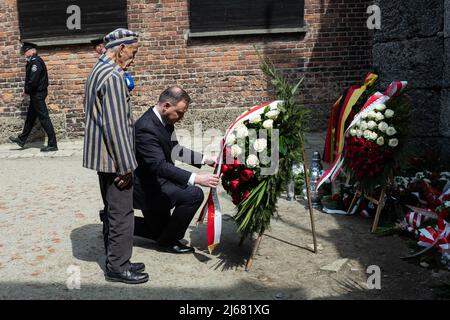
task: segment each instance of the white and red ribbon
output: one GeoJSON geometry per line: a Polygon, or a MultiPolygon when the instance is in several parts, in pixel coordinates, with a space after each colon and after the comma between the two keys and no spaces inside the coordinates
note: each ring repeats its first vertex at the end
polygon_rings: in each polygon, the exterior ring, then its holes
{"type": "Polygon", "coordinates": [[[430,227],[424,228],[419,230],[420,235],[419,238],[418,245],[429,248],[435,246],[438,248],[441,253],[450,253],[450,225],[446,221],[439,217],[437,229],[430,227]]]}
{"type": "MultiPolygon", "coordinates": [[[[395,81],[387,88],[384,94],[378,92],[372,95],[365,104],[359,113],[355,115],[353,120],[347,129],[344,134],[344,140],[348,134],[351,128],[353,128],[362,118],[375,109],[378,105],[386,103],[391,97],[398,95],[402,92],[407,85],[407,82],[403,81],[395,81]]],[[[339,174],[343,165],[344,161],[344,151],[342,151],[336,158],[329,168],[321,177],[316,184],[315,189],[317,192],[321,185],[331,178],[331,181],[334,181],[339,174]]],[[[344,147],[345,145],[345,139],[344,141],[344,147]]]]}
{"type": "Polygon", "coordinates": [[[410,211],[412,212],[407,213],[405,217],[405,223],[406,223],[408,227],[408,231],[412,232],[413,231],[419,228],[420,228],[421,224],[427,220],[427,217],[419,213],[413,212],[415,211],[410,211]]]}
{"type": "MultiPolygon", "coordinates": [[[[202,209],[199,217],[197,223],[202,223],[206,214],[207,214],[207,237],[208,249],[210,254],[220,241],[222,224],[222,215],[221,208],[216,188],[211,188],[208,196],[207,201],[202,209]]],[[[217,164],[214,173],[220,176],[223,162],[223,153],[225,149],[228,136],[232,133],[234,129],[245,121],[259,115],[263,114],[266,107],[274,108],[284,101],[278,100],[253,107],[249,110],[245,112],[235,120],[231,126],[229,126],[221,142],[221,146],[217,164]]]]}

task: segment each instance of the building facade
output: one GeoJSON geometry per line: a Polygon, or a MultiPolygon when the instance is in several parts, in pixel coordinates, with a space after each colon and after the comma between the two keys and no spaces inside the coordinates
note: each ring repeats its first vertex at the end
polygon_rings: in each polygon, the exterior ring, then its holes
{"type": "MultiPolygon", "coordinates": [[[[366,27],[368,1],[344,0],[306,0],[303,7],[302,28],[281,28],[280,32],[261,34],[248,31],[231,33],[212,32],[207,37],[196,37],[189,33],[191,25],[191,9],[188,0],[130,0],[126,3],[128,28],[140,33],[141,46],[131,71],[135,79],[136,87],[131,97],[134,109],[138,115],[155,103],[159,93],[169,85],[178,84],[185,88],[193,98],[190,112],[181,125],[190,126],[195,121],[203,121],[203,128],[215,127],[222,128],[245,108],[271,99],[270,85],[260,70],[256,49],[273,60],[277,67],[294,80],[304,77],[304,83],[300,97],[302,103],[312,111],[311,130],[323,131],[326,126],[329,108],[345,86],[361,83],[366,72],[371,70],[373,32],[366,27]]],[[[59,137],[75,138],[82,136],[84,126],[83,99],[85,79],[96,60],[96,54],[89,43],[67,44],[71,41],[44,41],[38,53],[47,64],[50,81],[47,103],[59,137]]],[[[23,94],[24,67],[25,61],[20,52],[21,41],[25,36],[19,12],[21,0],[1,0],[0,5],[0,48],[3,59],[0,74],[0,139],[3,143],[11,133],[20,132],[27,106],[27,101],[23,94]]],[[[250,25],[256,19],[250,10],[248,15],[241,23],[250,25]]],[[[271,18],[283,23],[282,11],[279,17],[271,18]]]]}

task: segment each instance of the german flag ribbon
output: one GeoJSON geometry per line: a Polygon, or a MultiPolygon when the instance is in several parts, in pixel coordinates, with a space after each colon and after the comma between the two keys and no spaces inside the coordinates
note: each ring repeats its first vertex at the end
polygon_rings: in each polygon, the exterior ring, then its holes
{"type": "MultiPolygon", "coordinates": [[[[407,85],[407,82],[403,81],[395,81],[388,87],[384,94],[378,92],[372,95],[367,101],[358,114],[357,113],[349,126],[345,132],[343,137],[344,145],[345,143],[345,137],[348,133],[350,129],[356,125],[360,120],[370,112],[375,110],[378,105],[386,103],[391,97],[398,95],[402,92],[407,85]]],[[[329,179],[333,182],[339,174],[341,169],[344,162],[344,156],[343,151],[341,151],[325,173],[321,177],[318,181],[315,187],[315,190],[318,190],[323,183],[329,179]]]]}

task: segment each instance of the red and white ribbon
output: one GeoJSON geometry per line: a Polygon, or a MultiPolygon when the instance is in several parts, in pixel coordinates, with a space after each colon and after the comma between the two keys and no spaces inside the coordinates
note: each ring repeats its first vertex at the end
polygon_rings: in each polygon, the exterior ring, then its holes
{"type": "Polygon", "coordinates": [[[405,221],[408,226],[408,230],[410,227],[410,231],[412,231],[418,228],[420,228],[421,224],[427,220],[427,217],[422,215],[422,214],[411,211],[412,212],[407,213],[405,217],[405,221]]]}
{"type": "MultiPolygon", "coordinates": [[[[348,136],[350,129],[354,127],[361,119],[369,113],[375,110],[378,105],[386,103],[391,97],[398,95],[402,92],[407,85],[407,82],[403,81],[397,81],[392,83],[386,90],[384,94],[378,92],[372,95],[365,104],[359,113],[355,115],[353,120],[345,132],[344,137],[348,136]]],[[[344,162],[344,150],[336,158],[329,168],[321,177],[318,181],[315,187],[316,192],[320,187],[321,185],[331,178],[331,181],[334,181],[339,174],[341,170],[342,166],[344,162]]],[[[345,139],[344,142],[345,145],[345,139]]]]}
{"type": "MultiPolygon", "coordinates": [[[[207,237],[208,249],[210,254],[220,241],[222,224],[222,215],[221,208],[216,188],[211,188],[209,195],[198,219],[197,223],[202,223],[206,214],[207,216],[207,237]]],[[[220,176],[223,160],[223,153],[225,149],[228,136],[234,131],[234,129],[245,121],[259,115],[263,114],[266,107],[273,109],[284,102],[280,100],[278,100],[253,107],[249,110],[245,112],[235,120],[231,126],[230,125],[221,141],[221,146],[217,164],[214,173],[220,176]]]]}
{"type": "Polygon", "coordinates": [[[437,229],[430,227],[424,228],[419,230],[420,235],[418,245],[425,247],[431,247],[436,246],[440,252],[445,253],[450,253],[450,225],[446,221],[439,217],[437,229]]]}

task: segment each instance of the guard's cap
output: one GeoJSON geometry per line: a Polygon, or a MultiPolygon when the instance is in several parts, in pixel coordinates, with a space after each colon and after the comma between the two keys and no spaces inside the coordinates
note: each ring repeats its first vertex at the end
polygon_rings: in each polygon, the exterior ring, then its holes
{"type": "Polygon", "coordinates": [[[97,46],[99,44],[103,43],[104,41],[103,37],[99,38],[97,38],[90,41],[93,46],[97,46]]]}
{"type": "Polygon", "coordinates": [[[29,42],[24,42],[21,48],[21,51],[24,53],[30,49],[37,48],[37,45],[33,43],[29,42]]]}

